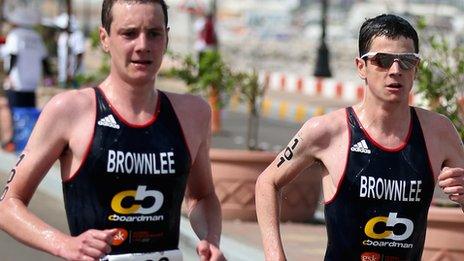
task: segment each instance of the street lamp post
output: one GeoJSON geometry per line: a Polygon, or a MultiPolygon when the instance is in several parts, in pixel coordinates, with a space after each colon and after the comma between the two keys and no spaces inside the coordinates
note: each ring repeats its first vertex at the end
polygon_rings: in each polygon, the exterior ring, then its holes
{"type": "Polygon", "coordinates": [[[85,36],[89,36],[91,31],[91,26],[92,10],[92,2],[88,0],[85,2],[83,18],[84,17],[85,20],[84,23],[84,34],[85,36]]]}
{"type": "Polygon", "coordinates": [[[330,70],[329,61],[329,52],[328,48],[326,44],[326,28],[327,18],[328,0],[322,0],[321,5],[322,3],[321,14],[321,27],[322,31],[321,35],[319,48],[318,50],[316,64],[314,72],[314,76],[319,77],[331,77],[332,75],[330,70]]]}

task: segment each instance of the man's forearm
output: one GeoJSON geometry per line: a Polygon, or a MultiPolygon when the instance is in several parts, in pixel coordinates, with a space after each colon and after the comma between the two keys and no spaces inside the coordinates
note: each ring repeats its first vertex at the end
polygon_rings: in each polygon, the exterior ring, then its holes
{"type": "Polygon", "coordinates": [[[16,199],[6,199],[1,202],[0,213],[0,228],[17,240],[29,246],[56,256],[58,256],[66,235],[54,228],[50,226],[29,211],[25,205],[20,201],[16,199]]]}
{"type": "Polygon", "coordinates": [[[191,225],[194,231],[201,240],[205,240],[214,245],[218,247],[220,242],[220,237],[222,228],[221,223],[222,218],[221,215],[221,211],[219,201],[215,193],[213,192],[203,198],[197,201],[192,202],[189,207],[189,217],[191,225]]]}
{"type": "Polygon", "coordinates": [[[286,260],[280,235],[279,222],[279,213],[280,209],[279,204],[279,191],[271,184],[264,180],[263,176],[261,175],[256,184],[256,208],[259,226],[261,231],[263,246],[266,260],[286,260]]]}

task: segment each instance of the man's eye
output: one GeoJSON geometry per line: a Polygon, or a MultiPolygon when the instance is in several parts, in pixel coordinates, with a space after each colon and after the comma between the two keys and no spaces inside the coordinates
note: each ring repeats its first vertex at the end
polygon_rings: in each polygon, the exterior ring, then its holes
{"type": "Polygon", "coordinates": [[[126,38],[131,38],[136,36],[136,32],[132,31],[126,31],[128,32],[123,32],[123,36],[128,37],[126,38]]]}
{"type": "Polygon", "coordinates": [[[157,31],[152,31],[147,34],[151,37],[156,37],[161,35],[161,33],[157,31]]]}

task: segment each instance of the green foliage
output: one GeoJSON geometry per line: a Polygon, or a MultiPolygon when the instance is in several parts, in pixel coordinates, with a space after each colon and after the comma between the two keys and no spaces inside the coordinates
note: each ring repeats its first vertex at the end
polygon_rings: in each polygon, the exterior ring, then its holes
{"type": "Polygon", "coordinates": [[[97,27],[92,30],[92,31],[89,32],[89,36],[91,44],[91,47],[94,49],[96,49],[100,47],[100,34],[99,27],[97,27]]]}
{"type": "Polygon", "coordinates": [[[264,94],[264,87],[259,81],[259,74],[254,70],[250,72],[240,72],[236,74],[236,78],[238,83],[237,86],[237,91],[239,95],[240,100],[249,105],[250,113],[255,114],[259,114],[260,102],[259,98],[261,98],[264,94]]]}
{"type": "Polygon", "coordinates": [[[179,61],[181,65],[180,67],[171,68],[166,74],[166,76],[178,78],[185,82],[188,88],[189,92],[200,94],[205,97],[208,97],[212,91],[216,91],[219,95],[220,100],[218,105],[220,108],[224,106],[237,83],[237,78],[228,65],[223,60],[219,52],[215,51],[209,51],[202,53],[200,61],[197,63],[191,55],[183,56],[170,53],[169,54],[173,59],[179,61]]]}
{"type": "Polygon", "coordinates": [[[236,74],[237,79],[238,83],[237,88],[238,96],[242,102],[244,102],[248,105],[249,113],[248,123],[247,130],[247,145],[248,149],[253,150],[259,149],[257,145],[258,135],[259,122],[261,103],[261,99],[264,94],[265,89],[265,85],[262,85],[259,81],[259,77],[257,72],[254,70],[251,72],[240,72],[236,74]]]}
{"type": "MultiPolygon", "coordinates": [[[[463,108],[459,106],[459,102],[464,96],[464,47],[458,45],[454,46],[444,38],[433,33],[421,42],[427,45],[422,49],[426,49],[425,54],[419,66],[417,81],[418,93],[422,94],[431,109],[448,117],[456,127],[463,140],[464,134],[463,108]]],[[[419,24],[421,28],[426,28],[425,22],[422,19],[419,24]]]]}
{"type": "Polygon", "coordinates": [[[198,93],[208,98],[214,88],[220,95],[219,107],[224,106],[230,95],[233,94],[237,96],[239,100],[246,103],[249,109],[248,130],[248,137],[247,146],[249,150],[257,150],[257,141],[260,107],[260,99],[264,93],[264,87],[259,81],[257,71],[247,72],[234,72],[223,60],[219,52],[215,51],[202,53],[199,63],[190,55],[184,56],[168,53],[172,58],[180,63],[180,66],[170,69],[164,76],[177,78],[183,81],[187,86],[189,92],[198,93]]]}

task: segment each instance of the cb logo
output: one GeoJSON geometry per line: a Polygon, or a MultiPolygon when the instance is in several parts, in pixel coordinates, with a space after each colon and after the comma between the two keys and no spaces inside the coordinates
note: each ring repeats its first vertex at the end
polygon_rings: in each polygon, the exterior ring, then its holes
{"type": "Polygon", "coordinates": [[[371,238],[376,239],[389,239],[397,241],[401,241],[406,239],[410,237],[413,231],[414,225],[412,221],[406,218],[398,218],[396,213],[389,213],[388,217],[383,216],[375,217],[369,220],[366,225],[364,230],[366,235],[371,238]],[[397,235],[392,231],[393,227],[398,224],[403,224],[407,229],[401,234],[397,235]],[[385,223],[385,231],[381,233],[374,232],[374,228],[377,223],[385,223]]]}
{"type": "Polygon", "coordinates": [[[146,186],[138,186],[136,190],[129,190],[120,192],[114,196],[111,202],[111,206],[114,211],[120,214],[151,214],[159,210],[163,204],[164,198],[163,194],[161,192],[154,190],[146,190],[146,186]],[[154,201],[153,205],[149,207],[142,207],[141,204],[146,197],[153,197],[154,201]],[[132,198],[136,201],[132,206],[125,208],[127,207],[122,206],[122,201],[126,198],[132,198]]]}

